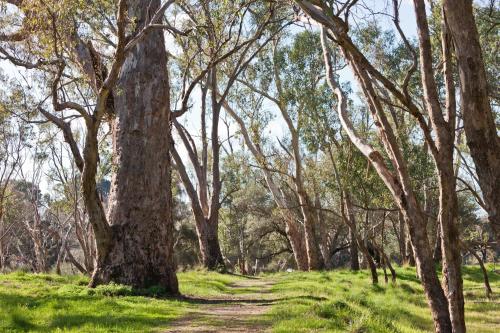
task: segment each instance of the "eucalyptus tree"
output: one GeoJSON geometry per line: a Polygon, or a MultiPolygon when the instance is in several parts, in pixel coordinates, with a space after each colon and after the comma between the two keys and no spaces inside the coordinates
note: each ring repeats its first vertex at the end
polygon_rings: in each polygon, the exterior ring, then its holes
{"type": "MultiPolygon", "coordinates": [[[[281,189],[279,179],[276,175],[277,173],[264,149],[263,145],[264,141],[260,133],[263,129],[263,125],[258,116],[249,117],[249,125],[245,120],[227,101],[223,105],[225,110],[236,122],[243,138],[245,144],[256,161],[258,166],[264,175],[265,183],[274,200],[285,225],[285,233],[291,248],[297,268],[303,271],[308,271],[308,260],[305,247],[303,230],[299,222],[301,218],[300,214],[293,207],[295,206],[291,197],[286,192],[281,189]]],[[[248,103],[244,111],[249,111],[248,103]]]]}
{"type": "MultiPolygon", "coordinates": [[[[63,242],[60,257],[67,257],[71,264],[77,268],[80,272],[89,276],[93,273],[96,259],[96,251],[94,237],[89,219],[84,207],[78,170],[73,160],[67,157],[71,154],[68,147],[62,143],[52,142],[49,148],[49,165],[47,175],[48,181],[51,186],[52,201],[48,208],[49,212],[53,219],[57,221],[60,226],[57,230],[52,230],[52,233],[63,242]],[[81,263],[75,256],[72,251],[71,246],[73,242],[79,245],[82,255],[81,263]]],[[[101,156],[101,167],[106,164],[101,156]]],[[[104,197],[103,190],[99,189],[101,197],[104,197]]],[[[103,180],[98,181],[102,188],[103,180]]]]}
{"type": "Polygon", "coordinates": [[[300,142],[300,138],[303,127],[304,115],[308,110],[320,106],[316,99],[321,67],[321,58],[309,52],[311,43],[314,38],[309,32],[304,32],[294,40],[292,46],[286,46],[285,36],[281,36],[274,41],[272,47],[268,47],[261,56],[258,63],[250,68],[239,81],[244,86],[252,93],[262,97],[276,108],[286,126],[286,132],[288,143],[279,141],[279,145],[286,156],[285,160],[291,160],[290,166],[291,170],[282,170],[292,184],[291,188],[297,197],[304,228],[304,238],[309,270],[315,270],[324,268],[324,260],[321,254],[318,238],[318,217],[314,209],[314,203],[312,197],[307,188],[303,170],[306,153],[300,142]]]}
{"type": "Polygon", "coordinates": [[[235,151],[225,157],[222,172],[229,185],[223,189],[225,199],[221,211],[221,244],[228,262],[237,267],[242,274],[256,274],[264,267],[268,269],[282,269],[290,266],[290,259],[293,259],[291,246],[286,236],[285,228],[274,201],[264,183],[260,169],[253,166],[252,156],[245,149],[243,151],[235,151]]]}
{"type": "Polygon", "coordinates": [[[219,137],[219,123],[222,106],[236,80],[256,55],[289,20],[287,13],[279,15],[275,3],[266,4],[246,0],[229,3],[216,1],[184,1],[180,6],[183,13],[190,18],[185,29],[193,29],[194,33],[188,38],[180,41],[180,46],[183,50],[181,67],[184,74],[181,94],[180,109],[173,115],[178,118],[189,110],[188,102],[193,89],[199,85],[201,92],[200,111],[201,129],[201,147],[200,152],[191,134],[174,118],[173,123],[195,172],[195,179],[190,178],[186,166],[175,145],[171,153],[189,198],[195,219],[203,265],[209,269],[224,269],[224,263],[218,239],[219,212],[221,204],[221,189],[223,184],[220,173],[220,152],[222,143],[219,137]],[[207,132],[207,113],[211,111],[211,126],[209,136],[207,132]],[[210,171],[212,180],[208,180],[210,171]]]}
{"type": "Polygon", "coordinates": [[[444,107],[441,107],[441,98],[434,75],[432,51],[424,1],[414,1],[419,44],[420,58],[399,26],[399,4],[395,0],[393,4],[394,8],[393,23],[413,60],[400,87],[376,67],[355,44],[349,34],[349,13],[356,2],[350,2],[344,7],[330,1],[296,1],[303,11],[323,27],[323,46],[327,68],[328,81],[338,100],[338,112],[343,126],[352,141],[370,161],[392,194],[395,202],[401,210],[408,224],[418,268],[433,315],[436,331],[443,332],[453,331],[465,332],[464,307],[461,272],[461,261],[457,223],[457,211],[456,181],[453,165],[453,157],[457,107],[455,97],[455,85],[453,81],[450,37],[445,24],[442,25],[441,38],[441,54],[444,60],[443,71],[445,99],[444,107]],[[432,259],[426,228],[425,215],[417,198],[408,167],[396,138],[393,126],[386,115],[387,104],[397,105],[410,114],[417,120],[436,166],[439,181],[440,197],[440,213],[441,243],[443,254],[444,291],[439,282],[432,259]],[[378,130],[381,144],[389,158],[389,166],[381,153],[358,134],[347,115],[346,96],[333,74],[327,42],[327,36],[338,45],[356,78],[374,119],[378,130]],[[408,89],[409,82],[418,65],[418,59],[420,63],[424,107],[420,108],[419,103],[408,89]]]}
{"type": "MultiPolygon", "coordinates": [[[[453,44],[457,63],[460,80],[460,105],[467,142],[470,152],[475,164],[479,183],[485,202],[489,220],[498,242],[500,242],[500,139],[490,99],[492,91],[489,87],[483,53],[480,42],[480,37],[473,11],[472,1],[463,0],[457,1],[447,1],[442,2],[443,14],[446,18],[446,26],[451,37],[449,42],[453,44]]],[[[498,11],[493,2],[491,10],[498,16],[498,11]]],[[[498,33],[498,28],[493,25],[491,29],[498,33]]]]}
{"type": "Polygon", "coordinates": [[[26,127],[8,114],[2,101],[0,105],[0,272],[6,268],[7,260],[10,251],[13,244],[13,233],[16,227],[19,227],[17,221],[7,219],[7,215],[12,202],[12,182],[18,169],[22,166],[23,160],[22,155],[26,145],[26,127]]]}
{"type": "Polygon", "coordinates": [[[103,1],[98,3],[16,0],[7,0],[11,21],[21,23],[18,29],[3,28],[0,37],[2,58],[9,60],[13,65],[39,73],[49,82],[46,86],[40,85],[40,102],[31,106],[61,130],[81,175],[81,184],[86,210],[94,232],[97,252],[97,261],[90,286],[112,281],[139,287],[155,284],[163,286],[172,293],[178,292],[173,255],[173,225],[171,216],[170,175],[170,160],[168,154],[170,143],[170,91],[164,30],[176,31],[165,18],[166,11],[174,1],[140,0],[103,1]],[[106,214],[97,189],[96,178],[99,158],[98,135],[108,119],[111,128],[113,144],[113,174],[108,214],[106,214]],[[79,146],[70,127],[73,119],[80,119],[86,129],[83,150],[79,146]]]}

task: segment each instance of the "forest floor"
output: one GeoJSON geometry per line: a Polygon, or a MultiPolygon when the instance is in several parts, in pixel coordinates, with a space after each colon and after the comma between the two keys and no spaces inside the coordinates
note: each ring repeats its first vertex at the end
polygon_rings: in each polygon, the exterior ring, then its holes
{"type": "MultiPolygon", "coordinates": [[[[398,280],[396,284],[384,283],[383,272],[379,271],[381,283],[376,286],[371,285],[369,273],[365,271],[353,272],[346,270],[337,270],[329,272],[303,272],[264,274],[257,277],[247,277],[198,271],[182,272],[178,274],[182,297],[176,298],[157,297],[162,289],[133,290],[128,287],[114,284],[91,289],[86,288],[87,278],[80,276],[60,276],[52,274],[33,274],[18,272],[0,275],[0,332],[214,332],[267,332],[282,333],[305,332],[410,333],[433,332],[432,322],[423,292],[413,268],[397,268],[398,280]]],[[[476,333],[497,333],[500,326],[500,275],[494,265],[488,265],[488,271],[494,294],[492,299],[485,298],[481,272],[477,266],[463,267],[464,291],[466,302],[466,320],[468,331],[476,333]]]]}

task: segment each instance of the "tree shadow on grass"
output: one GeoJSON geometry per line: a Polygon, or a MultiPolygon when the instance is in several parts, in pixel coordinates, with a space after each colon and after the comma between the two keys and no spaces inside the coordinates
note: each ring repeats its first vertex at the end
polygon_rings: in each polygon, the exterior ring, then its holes
{"type": "Polygon", "coordinates": [[[76,329],[90,324],[86,331],[91,331],[93,326],[115,331],[121,328],[137,327],[138,332],[150,328],[163,327],[176,318],[163,311],[153,308],[146,314],[132,311],[135,304],[120,304],[116,301],[122,297],[95,297],[83,295],[71,295],[31,296],[0,292],[0,331],[4,330],[20,332],[41,332],[54,331],[58,329],[76,329]],[[109,305],[109,309],[100,309],[96,303],[109,305]],[[48,324],[40,324],[40,319],[45,319],[48,324]]]}
{"type": "Polygon", "coordinates": [[[188,296],[180,296],[175,298],[175,299],[186,302],[190,304],[200,305],[203,304],[245,304],[270,305],[274,304],[278,302],[295,300],[296,299],[305,300],[320,301],[324,301],[328,298],[306,295],[303,296],[285,297],[280,298],[264,299],[256,299],[236,298],[232,299],[224,298],[207,298],[188,296]]]}
{"type": "Polygon", "coordinates": [[[223,274],[243,278],[251,280],[260,280],[261,278],[253,276],[239,274],[231,272],[227,272],[223,274]]]}

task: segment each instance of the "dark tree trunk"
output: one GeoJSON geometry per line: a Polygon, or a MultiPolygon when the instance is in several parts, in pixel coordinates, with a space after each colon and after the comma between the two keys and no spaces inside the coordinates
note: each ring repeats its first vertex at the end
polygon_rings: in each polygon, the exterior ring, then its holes
{"type": "Polygon", "coordinates": [[[350,266],[351,270],[358,271],[360,268],[359,259],[358,248],[356,242],[356,238],[352,230],[351,229],[349,230],[350,242],[349,250],[350,256],[350,266]]]}
{"type": "Polygon", "coordinates": [[[433,259],[436,264],[440,263],[442,259],[441,239],[441,235],[439,223],[436,227],[436,236],[433,254],[433,259]]]}
{"type": "Polygon", "coordinates": [[[407,239],[406,232],[406,228],[403,215],[401,212],[398,212],[399,231],[399,235],[398,242],[400,254],[401,259],[400,264],[407,264],[406,253],[406,237],[407,239]]]}
{"type": "Polygon", "coordinates": [[[412,245],[411,244],[411,239],[409,235],[408,236],[405,243],[406,250],[405,248],[405,264],[406,264],[411,267],[415,267],[415,258],[412,245]]]}
{"type": "Polygon", "coordinates": [[[476,259],[477,260],[483,274],[483,279],[485,288],[486,298],[490,298],[492,293],[493,293],[490,285],[488,276],[486,268],[485,268],[483,260],[480,257],[473,249],[469,249],[469,251],[476,259]]]}
{"type": "MultiPolygon", "coordinates": [[[[157,285],[162,286],[172,293],[178,293],[178,287],[173,256],[173,223],[171,213],[171,183],[169,149],[170,144],[169,105],[169,83],[167,69],[167,57],[162,30],[151,30],[134,48],[128,55],[122,68],[114,96],[116,117],[113,127],[113,162],[116,168],[113,175],[109,206],[110,239],[94,273],[93,284],[112,281],[138,287],[157,285]]],[[[154,12],[160,5],[160,0],[128,0],[128,16],[136,19],[135,30],[139,31],[144,26],[148,13],[154,12]]]]}
{"type": "Polygon", "coordinates": [[[201,222],[202,227],[197,226],[197,230],[200,246],[200,250],[202,258],[202,263],[204,267],[210,270],[225,270],[225,264],[220,247],[218,237],[218,223],[216,222],[204,219],[202,223],[201,222]]]}

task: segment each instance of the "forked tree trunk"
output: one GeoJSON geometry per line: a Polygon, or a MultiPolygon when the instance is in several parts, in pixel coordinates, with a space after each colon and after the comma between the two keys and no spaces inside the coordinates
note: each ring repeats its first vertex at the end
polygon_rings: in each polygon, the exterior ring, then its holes
{"type": "Polygon", "coordinates": [[[317,238],[316,231],[316,224],[317,222],[313,213],[310,208],[311,207],[311,203],[308,198],[307,194],[301,191],[298,194],[300,203],[302,207],[303,216],[304,222],[304,227],[305,243],[306,251],[308,259],[308,266],[309,270],[319,270],[324,269],[324,263],[317,238]]]}
{"type": "MultiPolygon", "coordinates": [[[[172,293],[178,293],[178,287],[173,256],[173,225],[171,213],[170,170],[169,147],[170,143],[169,106],[169,83],[167,71],[167,57],[162,30],[150,30],[127,56],[119,76],[119,81],[114,95],[116,119],[113,125],[113,163],[115,167],[109,203],[110,238],[106,249],[100,249],[101,257],[93,277],[93,284],[112,281],[138,287],[157,285],[162,286],[172,293]]],[[[135,18],[135,28],[138,32],[144,25],[148,14],[159,8],[160,0],[128,0],[128,17],[135,18]]]]}
{"type": "MultiPolygon", "coordinates": [[[[416,18],[419,46],[421,76],[425,108],[429,115],[429,120],[434,131],[435,139],[435,146],[432,152],[438,175],[439,185],[439,211],[438,220],[440,225],[443,272],[443,287],[448,301],[450,317],[453,333],[466,333],[464,309],[463,287],[461,271],[461,261],[460,242],[458,226],[458,201],[456,191],[456,180],[453,162],[453,156],[455,139],[456,113],[455,84],[453,79],[451,46],[446,21],[443,14],[441,29],[441,46],[443,65],[444,88],[446,100],[445,107],[441,107],[432,59],[432,49],[425,5],[424,0],[414,0],[414,6],[416,18]]],[[[430,145],[433,141],[427,140],[430,145]]]]}

